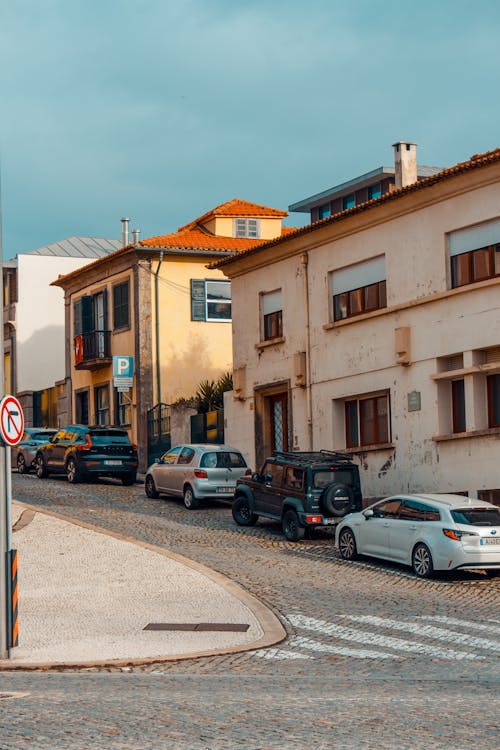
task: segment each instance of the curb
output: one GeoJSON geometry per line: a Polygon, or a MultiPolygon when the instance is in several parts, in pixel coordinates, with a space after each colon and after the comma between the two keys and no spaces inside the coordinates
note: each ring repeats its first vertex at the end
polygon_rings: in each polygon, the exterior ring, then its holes
{"type": "Polygon", "coordinates": [[[25,510],[34,514],[40,513],[109,537],[130,543],[169,558],[194,570],[213,581],[237,599],[250,610],[263,630],[263,634],[257,641],[227,648],[214,649],[186,654],[180,653],[163,657],[159,656],[138,659],[98,660],[74,662],[67,661],[14,664],[9,660],[0,660],[0,671],[47,671],[73,668],[112,667],[138,666],[156,663],[163,663],[223,655],[242,653],[268,647],[286,639],[288,635],[278,616],[258,598],[243,587],[226,576],[186,557],[149,543],[140,541],[122,534],[104,529],[93,524],[75,519],[69,516],[52,511],[42,510],[35,506],[12,499],[25,510]]]}

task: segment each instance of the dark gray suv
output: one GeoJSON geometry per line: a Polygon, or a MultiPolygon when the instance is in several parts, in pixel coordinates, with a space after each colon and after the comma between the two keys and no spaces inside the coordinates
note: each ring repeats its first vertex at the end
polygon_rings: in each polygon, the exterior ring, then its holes
{"type": "Polygon", "coordinates": [[[352,455],[322,450],[317,452],[277,452],[266,460],[260,472],[238,480],[232,505],[232,515],[237,524],[243,526],[253,526],[260,516],[280,521],[286,540],[297,541],[304,537],[306,529],[321,526],[335,526],[346,514],[363,509],[358,466],[352,462],[352,455]]]}

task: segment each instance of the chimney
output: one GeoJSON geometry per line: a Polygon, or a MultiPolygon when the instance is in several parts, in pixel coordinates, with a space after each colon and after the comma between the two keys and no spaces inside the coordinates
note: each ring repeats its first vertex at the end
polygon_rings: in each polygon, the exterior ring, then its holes
{"type": "Polygon", "coordinates": [[[133,230],[132,231],[132,243],[133,245],[137,245],[139,243],[140,235],[140,231],[139,229],[135,229],[133,230]]]}
{"type": "Polygon", "coordinates": [[[129,219],[127,218],[123,218],[121,219],[122,227],[122,247],[128,246],[129,242],[129,219]]]}
{"type": "Polygon", "coordinates": [[[395,185],[396,189],[410,185],[417,182],[416,143],[399,141],[393,144],[394,150],[395,172],[395,185]]]}

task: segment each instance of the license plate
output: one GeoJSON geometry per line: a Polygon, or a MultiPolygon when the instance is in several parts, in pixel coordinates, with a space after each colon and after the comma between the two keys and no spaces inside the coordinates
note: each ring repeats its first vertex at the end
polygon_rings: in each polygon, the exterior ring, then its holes
{"type": "Polygon", "coordinates": [[[337,521],[335,520],[337,519],[329,518],[323,518],[322,522],[324,526],[325,525],[335,525],[337,521]]]}
{"type": "Polygon", "coordinates": [[[500,537],[491,538],[487,537],[489,538],[482,538],[481,540],[481,544],[488,545],[500,545],[500,537]]]}
{"type": "Polygon", "coordinates": [[[217,490],[220,493],[234,493],[234,492],[236,488],[234,486],[231,486],[227,487],[218,487],[217,490]]]}
{"type": "Polygon", "coordinates": [[[107,466],[120,466],[122,465],[122,461],[120,460],[104,460],[104,464],[107,466]]]}

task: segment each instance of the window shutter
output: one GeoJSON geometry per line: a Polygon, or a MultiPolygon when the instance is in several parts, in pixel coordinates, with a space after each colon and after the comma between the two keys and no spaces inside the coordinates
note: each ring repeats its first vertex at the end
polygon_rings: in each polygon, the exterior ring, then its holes
{"type": "Polygon", "coordinates": [[[73,317],[74,329],[73,333],[74,337],[75,337],[82,333],[82,301],[81,299],[74,303],[73,310],[73,317]]]}
{"type": "Polygon", "coordinates": [[[104,323],[104,330],[108,330],[108,290],[104,288],[103,293],[103,303],[104,323]]]}
{"type": "Polygon", "coordinates": [[[81,317],[81,333],[89,333],[93,331],[94,327],[94,321],[93,300],[92,296],[88,295],[81,298],[81,310],[82,308],[81,317]]]}
{"type": "Polygon", "coordinates": [[[190,283],[191,287],[191,320],[196,321],[206,321],[206,308],[205,285],[205,281],[201,280],[191,279],[190,283]]]}

